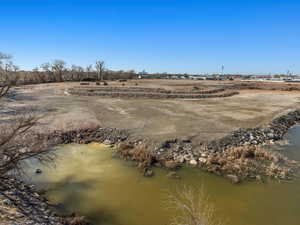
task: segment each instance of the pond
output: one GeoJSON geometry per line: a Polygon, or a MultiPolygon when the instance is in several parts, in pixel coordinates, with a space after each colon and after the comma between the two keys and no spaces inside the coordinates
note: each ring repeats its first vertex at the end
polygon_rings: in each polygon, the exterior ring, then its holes
{"type": "MultiPolygon", "coordinates": [[[[45,166],[32,161],[27,168],[31,183],[35,184],[38,188],[47,190],[46,195],[51,202],[60,205],[68,212],[76,212],[87,217],[96,225],[167,225],[177,212],[169,209],[166,201],[167,193],[173,192],[184,184],[198,189],[203,186],[206,192],[210,196],[209,200],[216,206],[217,217],[227,222],[228,225],[299,225],[300,217],[300,181],[286,182],[267,181],[264,185],[252,182],[235,185],[222,178],[199,170],[195,168],[184,168],[178,171],[181,179],[172,179],[167,176],[169,171],[157,168],[154,177],[148,178],[143,177],[132,163],[111,157],[111,152],[108,147],[101,144],[78,145],[74,144],[60,147],[55,166],[45,166]],[[34,174],[37,167],[43,170],[43,174],[34,174]]],[[[283,150],[285,154],[293,159],[300,160],[300,126],[289,129],[287,136],[290,144],[283,146],[274,146],[271,148],[283,150]]]]}

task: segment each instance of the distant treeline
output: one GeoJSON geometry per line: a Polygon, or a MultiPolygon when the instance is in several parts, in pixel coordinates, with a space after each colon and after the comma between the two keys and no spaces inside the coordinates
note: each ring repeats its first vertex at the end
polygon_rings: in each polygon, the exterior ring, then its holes
{"type": "Polygon", "coordinates": [[[18,77],[18,83],[27,84],[43,83],[56,82],[83,81],[97,81],[108,80],[129,79],[133,79],[137,77],[137,73],[133,70],[125,71],[115,71],[104,68],[104,61],[96,61],[95,67],[91,65],[85,68],[78,66],[74,65],[67,67],[65,62],[61,60],[56,60],[52,63],[46,63],[36,68],[31,71],[17,71],[18,77]]]}
{"type": "Polygon", "coordinates": [[[23,84],[31,84],[42,83],[59,82],[82,81],[93,81],[110,80],[129,79],[133,79],[137,78],[137,74],[133,71],[119,71],[105,70],[103,73],[102,79],[99,79],[97,72],[93,70],[89,71],[82,69],[77,70],[65,68],[64,70],[60,71],[51,70],[45,71],[33,70],[35,71],[18,71],[17,73],[18,79],[18,83],[23,84]]]}
{"type": "Polygon", "coordinates": [[[137,74],[134,70],[122,71],[124,70],[115,71],[106,69],[104,61],[97,60],[94,65],[90,65],[84,68],[80,66],[75,65],[67,66],[66,62],[62,60],[55,60],[50,63],[45,63],[37,67],[30,71],[19,70],[19,67],[14,64],[10,55],[6,54],[0,52],[0,87],[9,85],[10,86],[20,84],[30,84],[43,83],[56,82],[79,81],[98,81],[107,80],[128,79],[132,79],[137,78],[137,74]]]}

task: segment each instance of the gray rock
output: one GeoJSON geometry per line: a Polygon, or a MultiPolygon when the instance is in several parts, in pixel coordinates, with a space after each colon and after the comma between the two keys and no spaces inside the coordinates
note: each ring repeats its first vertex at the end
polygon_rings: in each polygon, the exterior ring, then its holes
{"type": "Polygon", "coordinates": [[[195,166],[199,163],[194,159],[193,159],[189,161],[189,164],[193,166],[195,166]]]}
{"type": "Polygon", "coordinates": [[[206,158],[201,157],[200,159],[199,157],[199,162],[203,164],[206,164],[207,160],[206,158]]]}
{"type": "Polygon", "coordinates": [[[229,174],[225,176],[227,177],[225,178],[228,178],[232,183],[236,184],[240,183],[240,178],[239,180],[238,176],[230,174],[229,174]]]}

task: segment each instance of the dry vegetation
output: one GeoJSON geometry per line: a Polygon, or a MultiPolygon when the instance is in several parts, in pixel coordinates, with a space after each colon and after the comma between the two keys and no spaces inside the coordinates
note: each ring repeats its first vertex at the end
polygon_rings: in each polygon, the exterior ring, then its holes
{"type": "MultiPolygon", "coordinates": [[[[43,160],[50,160],[50,155],[43,154],[50,151],[50,142],[45,140],[40,136],[31,132],[33,127],[37,124],[39,118],[32,113],[28,112],[23,112],[15,118],[6,122],[2,122],[0,125],[0,177],[6,175],[8,171],[15,170],[21,170],[20,164],[23,160],[34,157],[43,160]]],[[[19,77],[16,75],[17,67],[10,61],[11,57],[7,55],[0,53],[0,76],[1,84],[0,95],[0,99],[9,93],[10,88],[15,85],[19,77]]]]}
{"type": "Polygon", "coordinates": [[[0,177],[8,173],[9,171],[14,170],[21,171],[21,161],[31,158],[36,158],[42,161],[52,161],[52,154],[44,154],[50,152],[53,145],[51,145],[51,141],[46,139],[41,135],[36,134],[32,132],[32,128],[37,124],[38,119],[39,118],[31,114],[20,116],[16,119],[8,123],[1,123],[0,128],[0,177]]]}
{"type": "Polygon", "coordinates": [[[209,202],[209,197],[205,191],[203,187],[195,189],[191,187],[183,186],[178,188],[174,193],[169,193],[166,202],[166,206],[171,209],[175,209],[178,213],[172,218],[171,225],[224,225],[225,223],[219,220],[216,214],[216,208],[213,203],[209,202]]]}

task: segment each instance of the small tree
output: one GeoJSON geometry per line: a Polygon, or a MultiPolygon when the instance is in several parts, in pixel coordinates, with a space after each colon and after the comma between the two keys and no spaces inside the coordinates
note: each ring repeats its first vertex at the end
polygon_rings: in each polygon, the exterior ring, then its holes
{"type": "Polygon", "coordinates": [[[97,60],[95,66],[97,73],[97,80],[103,81],[103,77],[105,69],[105,65],[104,61],[97,60]]]}
{"type": "Polygon", "coordinates": [[[66,70],[65,65],[66,67],[66,65],[65,61],[61,60],[54,60],[54,62],[53,62],[51,67],[52,71],[55,76],[55,81],[58,82],[62,82],[64,81],[63,74],[66,70]]]}

